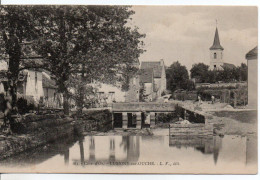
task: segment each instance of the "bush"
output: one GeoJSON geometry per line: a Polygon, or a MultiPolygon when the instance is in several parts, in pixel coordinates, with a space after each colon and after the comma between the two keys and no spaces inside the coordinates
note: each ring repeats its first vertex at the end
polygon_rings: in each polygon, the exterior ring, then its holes
{"type": "Polygon", "coordinates": [[[21,114],[30,113],[28,112],[33,111],[37,109],[37,105],[36,107],[35,102],[33,98],[31,97],[20,97],[17,102],[18,112],[21,114]]]}
{"type": "Polygon", "coordinates": [[[4,112],[6,104],[4,96],[5,95],[1,93],[0,96],[0,111],[3,112],[4,112]]]}
{"type": "Polygon", "coordinates": [[[171,122],[175,122],[179,120],[178,119],[175,113],[170,113],[166,114],[160,113],[161,114],[157,114],[156,119],[157,123],[160,122],[167,123],[171,122]]]}

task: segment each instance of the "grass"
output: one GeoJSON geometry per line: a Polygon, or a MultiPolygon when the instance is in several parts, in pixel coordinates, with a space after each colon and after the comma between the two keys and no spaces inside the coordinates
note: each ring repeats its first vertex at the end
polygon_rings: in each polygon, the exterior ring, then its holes
{"type": "Polygon", "coordinates": [[[218,117],[225,117],[230,118],[243,123],[249,123],[253,124],[257,123],[257,111],[255,110],[251,111],[237,111],[239,112],[231,111],[227,111],[213,112],[213,116],[214,115],[218,117]]]}

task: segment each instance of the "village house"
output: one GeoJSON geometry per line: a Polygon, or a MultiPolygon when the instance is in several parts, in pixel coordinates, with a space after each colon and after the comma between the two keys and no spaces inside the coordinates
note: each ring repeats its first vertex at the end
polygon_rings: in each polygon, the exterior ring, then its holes
{"type": "Polygon", "coordinates": [[[145,61],[141,62],[140,68],[137,74],[131,78],[128,91],[126,94],[126,102],[138,102],[143,100],[146,101],[153,101],[157,99],[159,96],[160,98],[162,94],[166,89],[166,75],[164,62],[165,61],[162,60],[158,61],[145,61]],[[140,97],[142,97],[145,99],[140,100],[140,97]],[[141,95],[139,94],[142,93],[141,95]]]}
{"type": "MultiPolygon", "coordinates": [[[[42,70],[30,69],[26,69],[22,71],[21,71],[19,75],[19,79],[17,88],[17,92],[18,98],[22,97],[25,98],[32,97],[35,103],[37,104],[42,100],[43,105],[47,107],[61,107],[62,103],[62,99],[61,95],[57,93],[57,88],[54,81],[51,79],[50,75],[42,70]]],[[[0,69],[1,73],[0,74],[0,93],[5,93],[6,91],[6,86],[7,80],[6,73],[8,69],[8,62],[5,60],[1,60],[0,63],[1,64],[0,69]]]]}
{"type": "Polygon", "coordinates": [[[95,87],[97,88],[97,94],[98,106],[102,107],[109,106],[113,103],[116,102],[125,102],[125,92],[122,91],[120,86],[118,85],[119,86],[109,84],[101,83],[97,83],[95,87]]]}
{"type": "Polygon", "coordinates": [[[256,46],[255,48],[249,51],[246,55],[248,70],[248,107],[251,108],[257,109],[257,105],[258,97],[257,93],[258,91],[258,70],[258,47],[256,46]]]}

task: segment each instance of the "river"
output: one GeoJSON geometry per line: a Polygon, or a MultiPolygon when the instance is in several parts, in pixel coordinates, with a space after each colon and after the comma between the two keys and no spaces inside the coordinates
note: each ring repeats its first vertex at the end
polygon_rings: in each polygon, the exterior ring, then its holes
{"type": "Polygon", "coordinates": [[[23,153],[0,162],[0,166],[1,172],[25,172],[70,173],[157,173],[159,172],[168,173],[255,173],[257,169],[257,142],[256,138],[248,137],[243,137],[235,135],[225,135],[224,137],[214,136],[204,138],[188,137],[190,138],[173,137],[169,137],[166,128],[161,130],[155,131],[154,136],[122,136],[118,135],[100,136],[86,136],[78,139],[68,138],[61,141],[53,143],[35,150],[23,153]]]}

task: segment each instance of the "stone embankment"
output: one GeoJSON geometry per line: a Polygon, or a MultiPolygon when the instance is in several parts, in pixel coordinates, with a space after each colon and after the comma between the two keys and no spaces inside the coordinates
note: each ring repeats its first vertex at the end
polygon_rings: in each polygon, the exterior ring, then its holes
{"type": "Polygon", "coordinates": [[[75,123],[73,118],[68,117],[64,117],[57,115],[36,115],[32,114],[30,115],[24,116],[19,119],[14,126],[14,133],[11,135],[0,135],[0,159],[3,159],[12,155],[17,154],[26,150],[32,149],[54,141],[60,138],[73,135],[74,131],[74,125],[75,123]]]}
{"type": "Polygon", "coordinates": [[[0,159],[4,159],[13,155],[42,146],[46,144],[54,142],[62,138],[67,137],[71,137],[75,135],[81,136],[87,131],[107,131],[112,129],[111,120],[111,113],[108,111],[92,111],[80,116],[75,116],[67,117],[59,115],[54,114],[46,115],[38,115],[32,114],[25,116],[20,117],[22,118],[17,119],[17,122],[14,127],[14,132],[12,135],[0,134],[0,159]]]}

